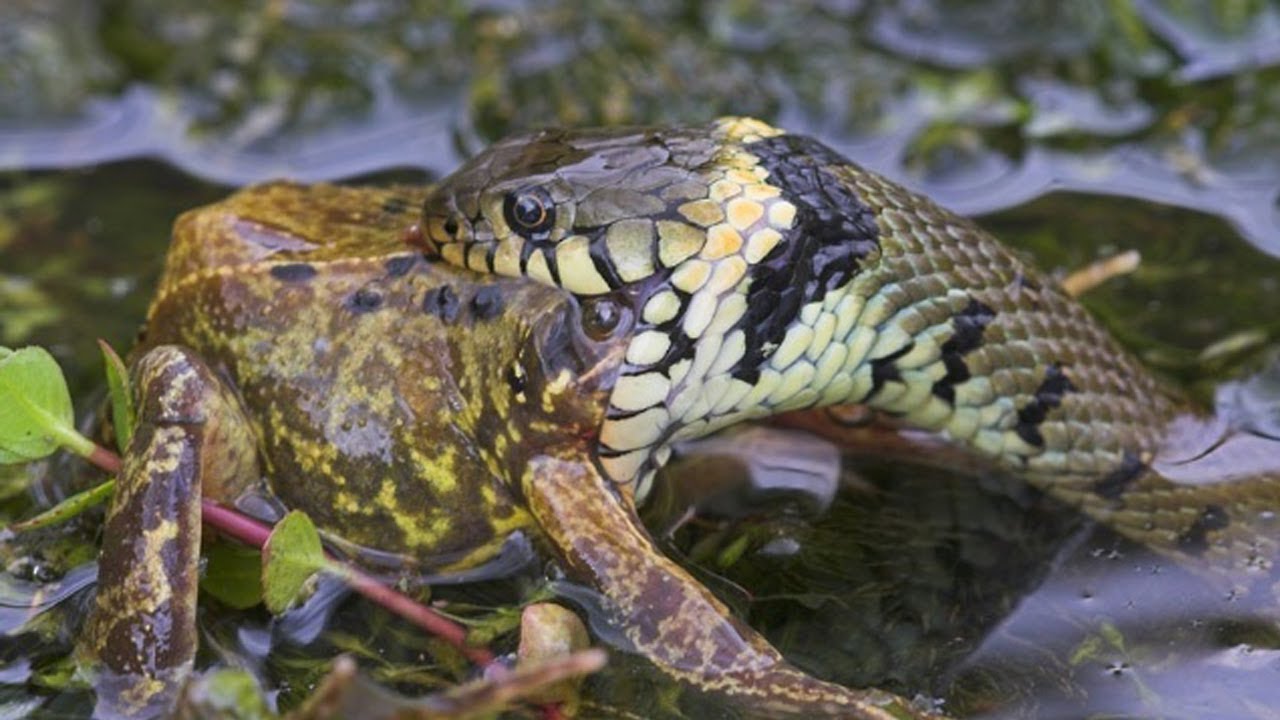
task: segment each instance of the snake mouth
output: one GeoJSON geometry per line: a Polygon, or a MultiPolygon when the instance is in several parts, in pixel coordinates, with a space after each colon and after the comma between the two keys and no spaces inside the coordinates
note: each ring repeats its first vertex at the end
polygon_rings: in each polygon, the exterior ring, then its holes
{"type": "Polygon", "coordinates": [[[449,193],[438,190],[427,197],[424,203],[421,223],[420,244],[425,252],[438,255],[444,255],[444,248],[450,245],[460,245],[463,231],[464,219],[453,203],[449,193]]]}

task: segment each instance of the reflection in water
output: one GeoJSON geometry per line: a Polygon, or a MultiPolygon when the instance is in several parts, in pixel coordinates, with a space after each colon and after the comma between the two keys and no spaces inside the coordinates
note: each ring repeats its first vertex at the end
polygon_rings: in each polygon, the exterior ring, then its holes
{"type": "Polygon", "coordinates": [[[458,164],[460,157],[453,149],[448,112],[438,107],[418,107],[403,103],[380,103],[375,111],[355,122],[279,140],[265,149],[251,146],[230,151],[225,138],[202,139],[192,136],[189,119],[173,113],[166,99],[144,86],[136,86],[114,99],[90,102],[81,120],[68,127],[50,129],[37,126],[6,130],[0,125],[0,170],[72,168],[144,157],[157,157],[195,177],[233,186],[284,178],[307,182],[339,179],[400,167],[424,167],[439,173],[458,164]]]}
{"type": "Polygon", "coordinates": [[[1154,716],[1184,718],[1256,718],[1261,708],[1274,707],[1280,696],[1274,676],[1280,669],[1280,637],[1273,628],[1277,612],[1270,597],[1241,597],[1205,583],[1170,563],[1099,528],[1064,556],[1042,585],[1024,598],[975,651],[957,666],[954,699],[959,707],[983,717],[1079,718],[1085,716],[1154,716]]]}
{"type": "Polygon", "coordinates": [[[97,578],[97,563],[90,563],[73,569],[57,581],[46,583],[26,581],[7,575],[0,576],[0,637],[14,634],[35,617],[53,608],[94,584],[97,578]]]}

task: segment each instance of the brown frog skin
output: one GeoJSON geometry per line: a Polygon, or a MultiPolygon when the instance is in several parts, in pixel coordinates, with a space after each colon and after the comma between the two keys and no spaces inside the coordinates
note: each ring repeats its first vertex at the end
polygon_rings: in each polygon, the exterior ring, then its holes
{"type": "Polygon", "coordinates": [[[271,494],[351,544],[395,555],[433,571],[458,571],[485,563],[516,533],[530,533],[557,554],[572,576],[594,588],[630,647],[668,675],[763,715],[802,714],[880,719],[930,716],[889,693],[848,689],[803,675],[677,564],[660,555],[636,516],[631,498],[602,473],[594,451],[633,317],[607,298],[586,300],[525,280],[482,276],[428,262],[404,244],[403,231],[426,191],[406,188],[384,190],[274,184],[250,189],[179,218],[147,327],[131,361],[139,418],[104,531],[99,589],[80,652],[98,666],[99,712],[140,716],[168,712],[174,691],[190,672],[197,642],[194,620],[202,496],[229,503],[264,480],[271,494]]]}

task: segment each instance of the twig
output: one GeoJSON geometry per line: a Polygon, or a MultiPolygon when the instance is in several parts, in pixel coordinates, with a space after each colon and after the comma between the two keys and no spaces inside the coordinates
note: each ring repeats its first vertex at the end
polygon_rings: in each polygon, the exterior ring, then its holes
{"type": "MultiPolygon", "coordinates": [[[[353,589],[379,605],[411,622],[448,643],[473,662],[487,669],[494,661],[494,655],[486,648],[473,646],[467,643],[465,628],[403,594],[383,584],[350,564],[339,562],[340,574],[353,589]]],[[[271,531],[271,527],[207,499],[202,499],[202,518],[205,523],[222,533],[245,544],[263,550],[271,531]]],[[[98,445],[86,458],[95,465],[109,472],[117,473],[121,466],[121,457],[98,445]]]]}

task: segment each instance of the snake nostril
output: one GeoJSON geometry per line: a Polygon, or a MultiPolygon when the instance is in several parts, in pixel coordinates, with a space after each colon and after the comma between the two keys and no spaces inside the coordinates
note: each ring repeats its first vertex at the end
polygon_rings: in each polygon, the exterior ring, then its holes
{"type": "Polygon", "coordinates": [[[456,236],[459,230],[459,223],[456,217],[451,216],[444,221],[443,228],[446,233],[451,236],[456,236]]]}

